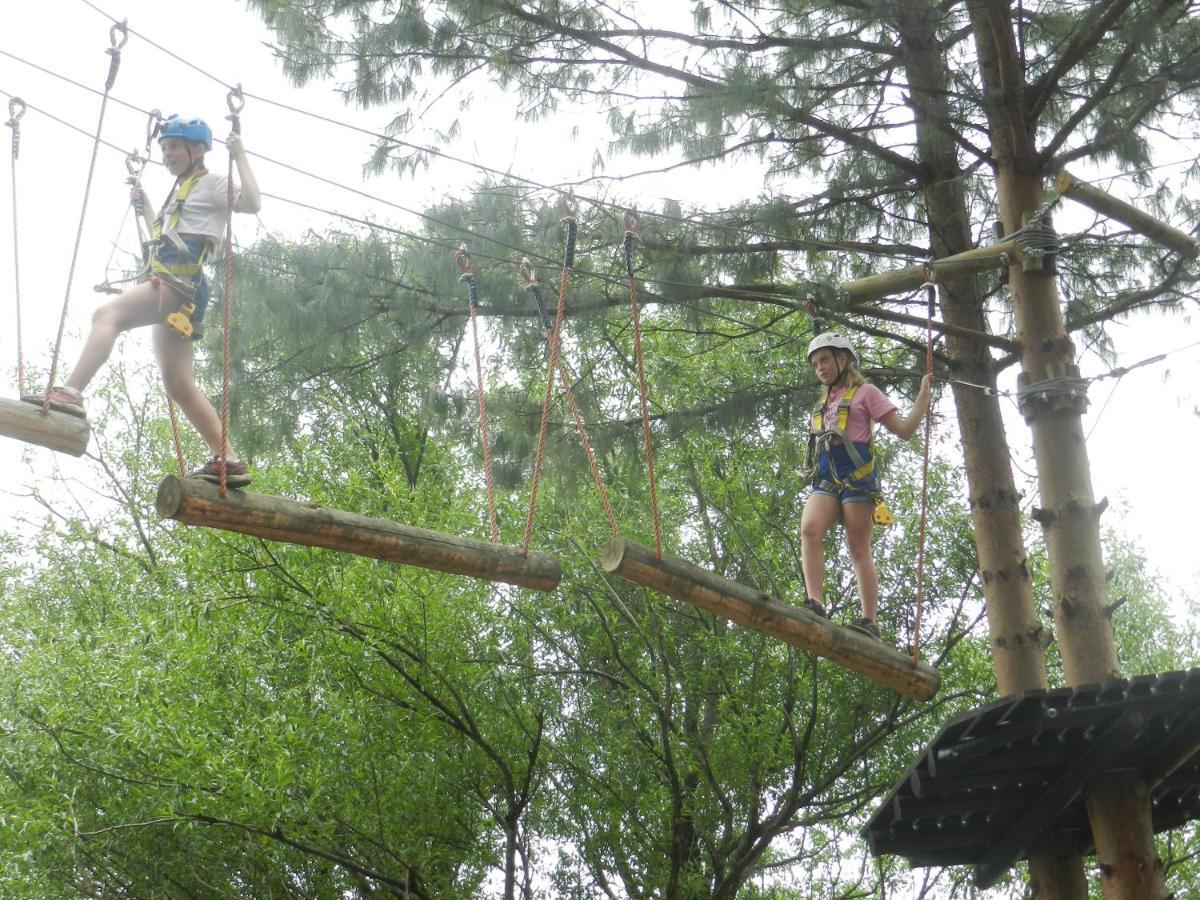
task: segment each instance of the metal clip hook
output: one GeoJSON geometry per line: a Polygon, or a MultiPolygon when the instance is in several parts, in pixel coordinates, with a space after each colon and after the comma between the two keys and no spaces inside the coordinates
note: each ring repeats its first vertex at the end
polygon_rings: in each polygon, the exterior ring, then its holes
{"type": "Polygon", "coordinates": [[[454,260],[461,273],[460,278],[465,279],[474,276],[473,261],[469,252],[464,244],[457,249],[454,254],[454,260]]]}
{"type": "Polygon", "coordinates": [[[25,113],[28,105],[19,97],[11,97],[8,102],[8,108],[10,119],[6,124],[11,127],[17,127],[18,123],[25,113]]]}
{"type": "Polygon", "coordinates": [[[522,259],[519,264],[518,269],[519,273],[524,281],[526,287],[531,287],[537,283],[536,273],[527,257],[522,259]]]}
{"type": "Polygon", "coordinates": [[[128,39],[128,21],[127,19],[115,24],[110,29],[110,41],[112,49],[118,51],[123,48],[128,39]],[[121,36],[118,41],[118,34],[121,36]]]}
{"type": "Polygon", "coordinates": [[[636,210],[630,210],[625,212],[624,217],[624,227],[626,235],[634,235],[638,232],[639,221],[636,210]]]}

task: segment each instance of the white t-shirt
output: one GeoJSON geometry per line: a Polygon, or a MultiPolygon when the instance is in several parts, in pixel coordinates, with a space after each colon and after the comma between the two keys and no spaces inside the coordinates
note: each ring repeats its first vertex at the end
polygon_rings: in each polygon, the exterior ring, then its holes
{"type": "MultiPolygon", "coordinates": [[[[184,201],[175,230],[178,234],[194,234],[209,237],[213,244],[219,244],[224,232],[228,211],[228,180],[226,176],[207,172],[196,183],[184,201]]],[[[163,218],[164,224],[169,223],[175,200],[175,190],[173,190],[164,207],[163,218]]],[[[240,188],[235,186],[234,197],[235,208],[240,196],[240,188]]]]}

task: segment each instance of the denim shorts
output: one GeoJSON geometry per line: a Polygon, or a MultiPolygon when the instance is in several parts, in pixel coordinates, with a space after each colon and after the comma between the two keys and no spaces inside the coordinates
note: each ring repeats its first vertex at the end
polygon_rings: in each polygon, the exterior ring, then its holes
{"type": "MultiPolygon", "coordinates": [[[[827,450],[822,450],[818,456],[817,471],[812,484],[812,492],[836,497],[842,503],[873,502],[880,489],[877,475],[874,470],[866,476],[856,479],[851,477],[857,466],[844,446],[836,445],[827,450]]],[[[864,462],[872,460],[869,444],[856,442],[855,447],[864,462]]]]}
{"type": "MultiPolygon", "coordinates": [[[[191,275],[171,275],[166,282],[188,298],[187,302],[195,303],[195,309],[189,317],[193,327],[192,340],[197,340],[203,335],[199,327],[204,317],[210,299],[209,284],[202,267],[191,275]]],[[[196,263],[207,250],[206,242],[189,238],[182,239],[186,248],[186,252],[175,245],[171,240],[163,238],[154,246],[154,253],[159,262],[167,266],[196,263]]],[[[152,276],[147,274],[146,281],[152,276]]]]}

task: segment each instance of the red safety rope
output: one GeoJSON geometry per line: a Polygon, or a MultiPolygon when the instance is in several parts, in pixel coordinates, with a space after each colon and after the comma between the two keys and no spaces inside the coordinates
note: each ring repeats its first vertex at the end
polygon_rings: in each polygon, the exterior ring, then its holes
{"type": "Polygon", "coordinates": [[[460,271],[460,279],[467,284],[469,318],[474,346],[477,404],[484,465],[491,541],[498,544],[499,538],[497,511],[489,426],[483,377],[482,358],[477,322],[478,288],[471,257],[464,244],[455,252],[454,259],[460,271]]]}
{"type": "Polygon", "coordinates": [[[564,219],[567,229],[566,246],[561,274],[555,319],[550,334],[550,349],[545,391],[543,398],[541,419],[536,447],[534,468],[531,481],[530,498],[525,526],[522,553],[527,554],[530,546],[536,509],[537,495],[544,456],[544,449],[550,409],[553,397],[554,374],[559,364],[559,344],[565,308],[565,299],[574,258],[577,226],[574,210],[564,196],[561,202],[566,214],[564,219]]]}
{"type": "Polygon", "coordinates": [[[19,155],[20,131],[20,121],[26,110],[26,103],[19,98],[14,97],[9,100],[8,107],[10,117],[6,125],[12,129],[12,160],[11,173],[12,177],[13,249],[13,260],[15,284],[16,336],[18,397],[25,396],[23,345],[22,340],[22,309],[20,289],[18,225],[18,191],[17,162],[19,155]]]}
{"type": "MultiPolygon", "coordinates": [[[[919,661],[921,637],[920,630],[923,607],[925,574],[924,570],[928,504],[928,479],[932,422],[931,410],[927,410],[924,419],[924,436],[921,502],[918,542],[917,577],[917,600],[913,631],[913,653],[912,658],[915,666],[919,661]]],[[[930,283],[926,285],[928,296],[927,338],[926,345],[926,374],[933,375],[933,322],[935,313],[936,287],[930,283]]]]}
{"type": "MultiPolygon", "coordinates": [[[[613,534],[618,536],[620,531],[595,455],[592,449],[583,418],[576,402],[567,365],[560,355],[558,369],[565,396],[574,420],[579,438],[582,446],[607,519],[613,534]]],[[[549,341],[553,325],[545,311],[545,307],[537,280],[532,268],[527,259],[523,259],[519,266],[519,273],[524,280],[526,288],[532,292],[538,305],[543,327],[549,341]]]]}
{"type": "MultiPolygon", "coordinates": [[[[223,499],[227,493],[227,485],[229,442],[230,381],[231,331],[232,309],[232,224],[234,201],[234,157],[230,152],[227,173],[227,210],[224,240],[224,293],[222,305],[222,379],[221,414],[221,446],[219,492],[223,499]]],[[[244,99],[240,85],[228,91],[227,102],[232,133],[240,135],[241,129],[239,113],[244,106],[244,99]]]]}
{"type": "Polygon", "coordinates": [[[98,151],[100,145],[102,128],[109,96],[119,69],[121,50],[128,38],[127,23],[121,22],[110,27],[110,47],[106,52],[110,57],[110,68],[105,84],[85,187],[75,243],[69,268],[63,305],[52,357],[50,371],[42,406],[43,413],[48,413],[50,405],[50,395],[55,382],[69,305],[70,294],[78,256],[98,151]]]}
{"type": "Polygon", "coordinates": [[[636,217],[631,213],[626,213],[624,218],[625,230],[623,245],[624,256],[629,283],[631,314],[635,357],[638,379],[642,424],[650,493],[652,516],[655,538],[656,558],[661,559],[663,554],[661,525],[656,483],[653,442],[649,414],[648,396],[641,337],[640,316],[637,292],[637,283],[634,271],[632,250],[637,226],[636,217]]]}

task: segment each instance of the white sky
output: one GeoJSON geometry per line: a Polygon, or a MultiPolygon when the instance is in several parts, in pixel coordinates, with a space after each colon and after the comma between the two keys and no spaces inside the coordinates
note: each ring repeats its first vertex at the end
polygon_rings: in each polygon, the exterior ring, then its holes
{"type": "MultiPolygon", "coordinates": [[[[1114,383],[1110,379],[1091,386],[1092,409],[1086,420],[1096,494],[1128,508],[1109,515],[1109,523],[1142,542],[1153,564],[1179,589],[1189,589],[1200,569],[1190,530],[1197,483],[1191,466],[1175,462],[1171,471],[1155,459],[1170,447],[1179,457],[1200,443],[1195,376],[1200,346],[1124,376],[1099,418],[1114,383]]],[[[18,186],[26,356],[45,361],[58,323],[91,148],[91,137],[68,130],[31,109],[22,120],[18,186]]],[[[97,6],[118,18],[128,18],[130,27],[228,83],[241,83],[247,91],[380,132],[390,116],[386,110],[361,111],[345,106],[327,82],[296,90],[286,82],[265,43],[271,36],[239,0],[95,0],[97,6]]],[[[467,168],[446,164],[416,179],[362,179],[362,165],[370,153],[370,138],[249,100],[242,115],[246,148],[418,210],[448,190],[464,195],[479,176],[467,168]]],[[[497,95],[475,105],[451,151],[470,160],[553,184],[584,175],[605,128],[602,113],[566,113],[538,126],[514,126],[511,109],[497,95]]],[[[7,3],[0,49],[100,90],[108,70],[109,21],[79,0],[42,0],[36,3],[7,3]]],[[[91,287],[105,277],[113,241],[121,248],[110,272],[116,278],[124,254],[135,247],[122,154],[101,147],[70,303],[65,365],[74,361],[94,305],[102,299],[91,287]]],[[[124,48],[113,96],[138,107],[207,118],[220,138],[225,135],[225,89],[132,35],[124,48]]],[[[89,132],[95,130],[100,98],[0,55],[0,88],[89,132]]],[[[413,220],[393,208],[336,189],[261,161],[253,162],[262,190],[382,223],[411,227],[413,220]]],[[[15,396],[9,128],[0,129],[0,329],[0,395],[15,396]]],[[[741,171],[689,184],[681,178],[654,177],[624,184],[625,197],[645,210],[667,195],[703,197],[714,205],[759,192],[760,174],[745,166],[741,171]]],[[[1176,318],[1115,327],[1123,365],[1187,345],[1195,339],[1188,323],[1176,318]]],[[[67,474],[82,475],[87,464],[40,449],[25,454],[9,440],[0,449],[9,489],[17,492],[56,464],[67,474]]],[[[271,232],[294,235],[309,227],[324,231],[330,218],[268,200],[259,220],[271,232]]],[[[125,149],[142,149],[147,117],[109,101],[104,138],[125,149]]],[[[1032,472],[1027,428],[1015,411],[1009,417],[1010,441],[1026,471],[1032,472]]],[[[151,357],[146,334],[124,336],[114,355],[151,357]]],[[[170,187],[168,175],[153,165],[143,180],[157,205],[170,187]]],[[[253,241],[258,225],[251,217],[238,217],[235,234],[241,242],[253,241]]],[[[412,135],[415,143],[434,143],[433,130],[446,122],[428,120],[428,133],[412,135]]],[[[1083,359],[1084,375],[1096,375],[1109,368],[1095,359],[1083,359]]],[[[218,145],[209,166],[224,167],[225,156],[218,145]]],[[[18,502],[0,492],[0,513],[18,502]]]]}

